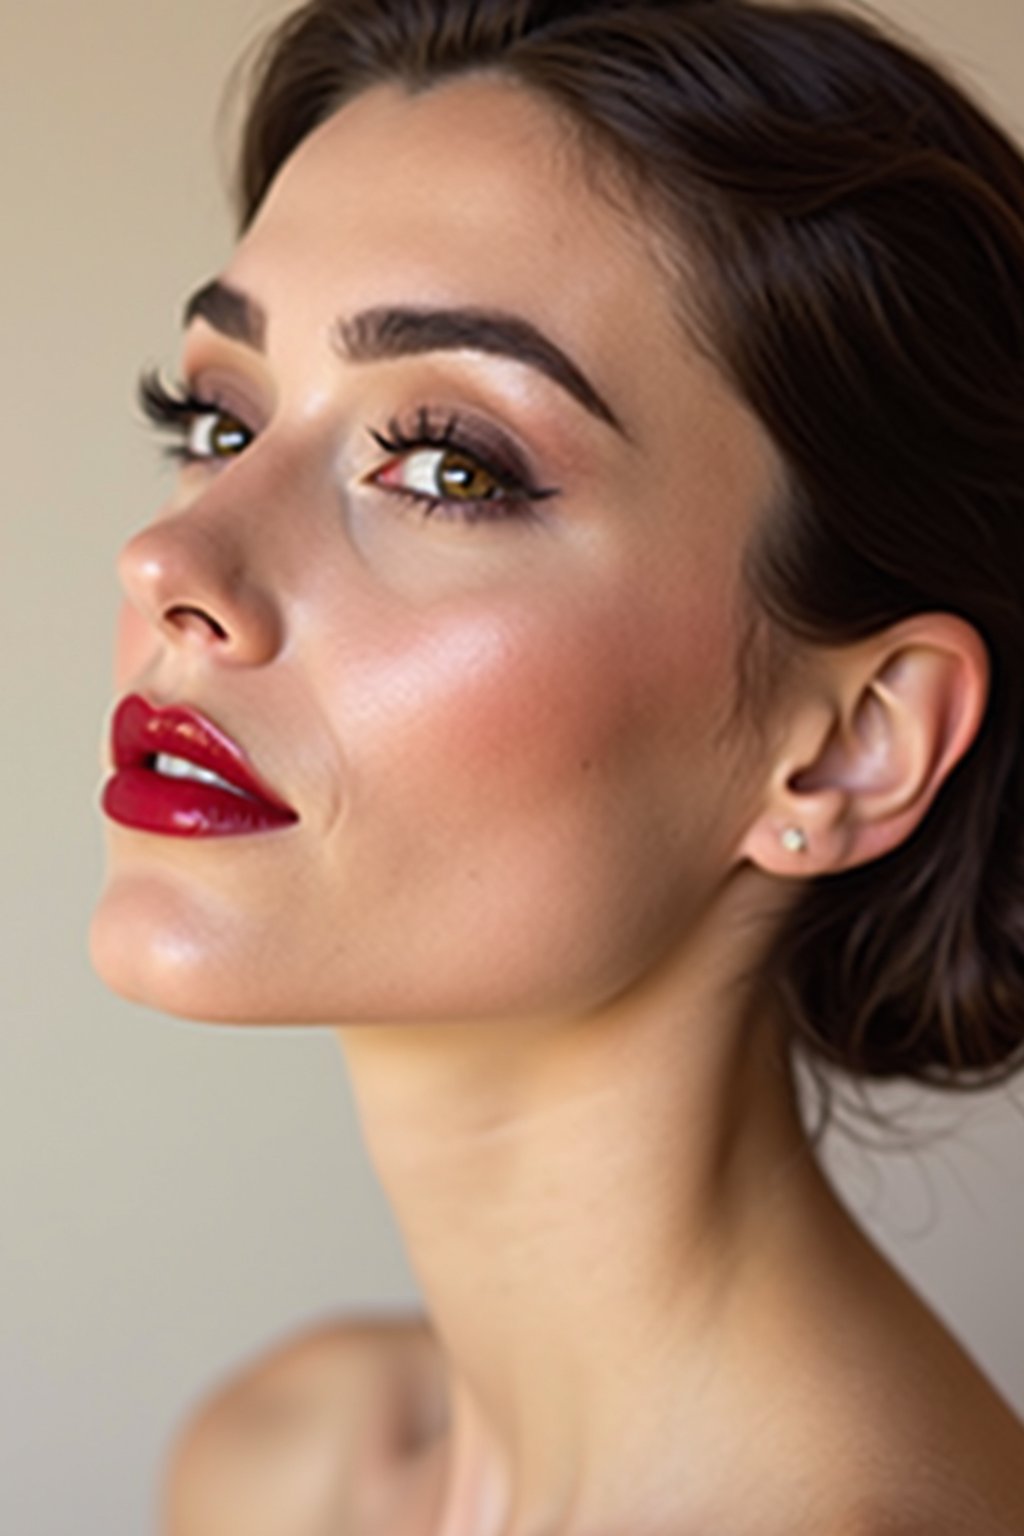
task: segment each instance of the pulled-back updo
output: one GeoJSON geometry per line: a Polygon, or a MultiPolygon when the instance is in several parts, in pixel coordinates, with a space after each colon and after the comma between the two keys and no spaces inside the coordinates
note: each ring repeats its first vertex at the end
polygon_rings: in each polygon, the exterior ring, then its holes
{"type": "Polygon", "coordinates": [[[914,834],[888,855],[848,871],[808,879],[763,973],[809,1056],[865,1077],[911,1077],[945,1087],[971,1087],[1008,1078],[1024,1050],[1024,161],[1009,139],[945,72],[869,20],[819,7],[708,0],[310,0],[278,27],[256,62],[238,179],[242,228],[253,219],[275,174],[304,137],[362,88],[392,80],[415,90],[470,69],[496,68],[552,102],[676,254],[682,322],[769,433],[786,471],[786,494],[765,512],[743,561],[751,608],[737,671],[737,702],[759,723],[799,645],[849,643],[920,611],[949,611],[970,622],[987,644],[993,679],[981,730],[914,834]]]}

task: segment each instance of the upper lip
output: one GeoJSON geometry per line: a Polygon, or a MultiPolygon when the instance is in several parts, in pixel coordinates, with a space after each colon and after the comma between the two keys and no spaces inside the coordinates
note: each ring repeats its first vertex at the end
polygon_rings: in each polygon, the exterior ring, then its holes
{"type": "Polygon", "coordinates": [[[148,766],[156,754],[166,754],[185,759],[220,776],[244,794],[294,818],[296,814],[259,776],[250,764],[242,748],[207,717],[186,706],[156,707],[136,693],[122,699],[115,712],[112,723],[113,762],[118,770],[148,766]]]}

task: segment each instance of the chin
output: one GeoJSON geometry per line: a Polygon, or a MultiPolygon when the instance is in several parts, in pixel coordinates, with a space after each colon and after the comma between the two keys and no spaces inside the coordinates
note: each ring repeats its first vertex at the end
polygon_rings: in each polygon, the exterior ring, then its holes
{"type": "Polygon", "coordinates": [[[89,933],[89,953],[94,970],[107,987],[126,1000],[184,1019],[214,1023],[247,1024],[265,1021],[245,1006],[248,999],[237,996],[237,987],[225,983],[232,974],[222,955],[217,955],[217,932],[183,911],[173,891],[155,889],[149,882],[121,878],[111,881],[97,903],[89,933]]]}

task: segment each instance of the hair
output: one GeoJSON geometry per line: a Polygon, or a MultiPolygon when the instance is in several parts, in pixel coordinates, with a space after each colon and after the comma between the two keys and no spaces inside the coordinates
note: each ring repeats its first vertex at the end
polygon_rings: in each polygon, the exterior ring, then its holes
{"type": "Polygon", "coordinates": [[[992,675],[980,731],[913,835],[884,858],[809,880],[785,920],[762,974],[814,1069],[831,1064],[861,1079],[910,1078],[942,1088],[975,1088],[1007,1079],[1024,1055],[1024,302],[1024,160],[1008,136],[939,64],[866,17],[814,5],[692,0],[309,0],[275,29],[255,62],[237,172],[242,231],[250,225],[279,169],[307,135],[362,89],[389,81],[416,92],[470,70],[491,69],[540,94],[670,241],[686,326],[772,439],[784,470],[784,488],[743,552],[743,592],[752,600],[737,672],[738,700],[759,722],[800,646],[849,644],[918,612],[960,614],[985,640],[992,675]]]}

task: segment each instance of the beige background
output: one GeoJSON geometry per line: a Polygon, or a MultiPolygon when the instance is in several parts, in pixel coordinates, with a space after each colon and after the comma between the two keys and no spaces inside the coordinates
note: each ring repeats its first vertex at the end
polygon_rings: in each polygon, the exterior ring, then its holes
{"type": "MultiPolygon", "coordinates": [[[[131,409],[133,379],[141,361],[172,361],[180,298],[222,261],[229,240],[213,146],[216,99],[229,63],[260,22],[286,8],[269,0],[4,0],[0,73],[3,276],[0,315],[3,365],[0,655],[3,709],[2,1053],[0,1530],[25,1536],[129,1536],[152,1530],[161,1458],[171,1428],[208,1381],[294,1325],[358,1304],[397,1305],[415,1298],[396,1235],[364,1159],[334,1041],[311,1032],[257,1034],[170,1022],[109,998],[88,971],[83,938],[100,868],[100,827],[94,808],[101,723],[111,698],[107,662],[115,601],[112,559],[120,541],[162,495],[156,455],[131,409]]],[[[881,1159],[840,1144],[830,1153],[851,1203],[1023,1411],[1024,1115],[1018,1103],[1003,1094],[938,1110],[955,1132],[935,1147],[881,1159]]],[[[879,8],[936,45],[1024,132],[1024,14],[1014,0],[892,0],[879,8]]],[[[933,1124],[931,1100],[899,1093],[933,1124]]]]}

